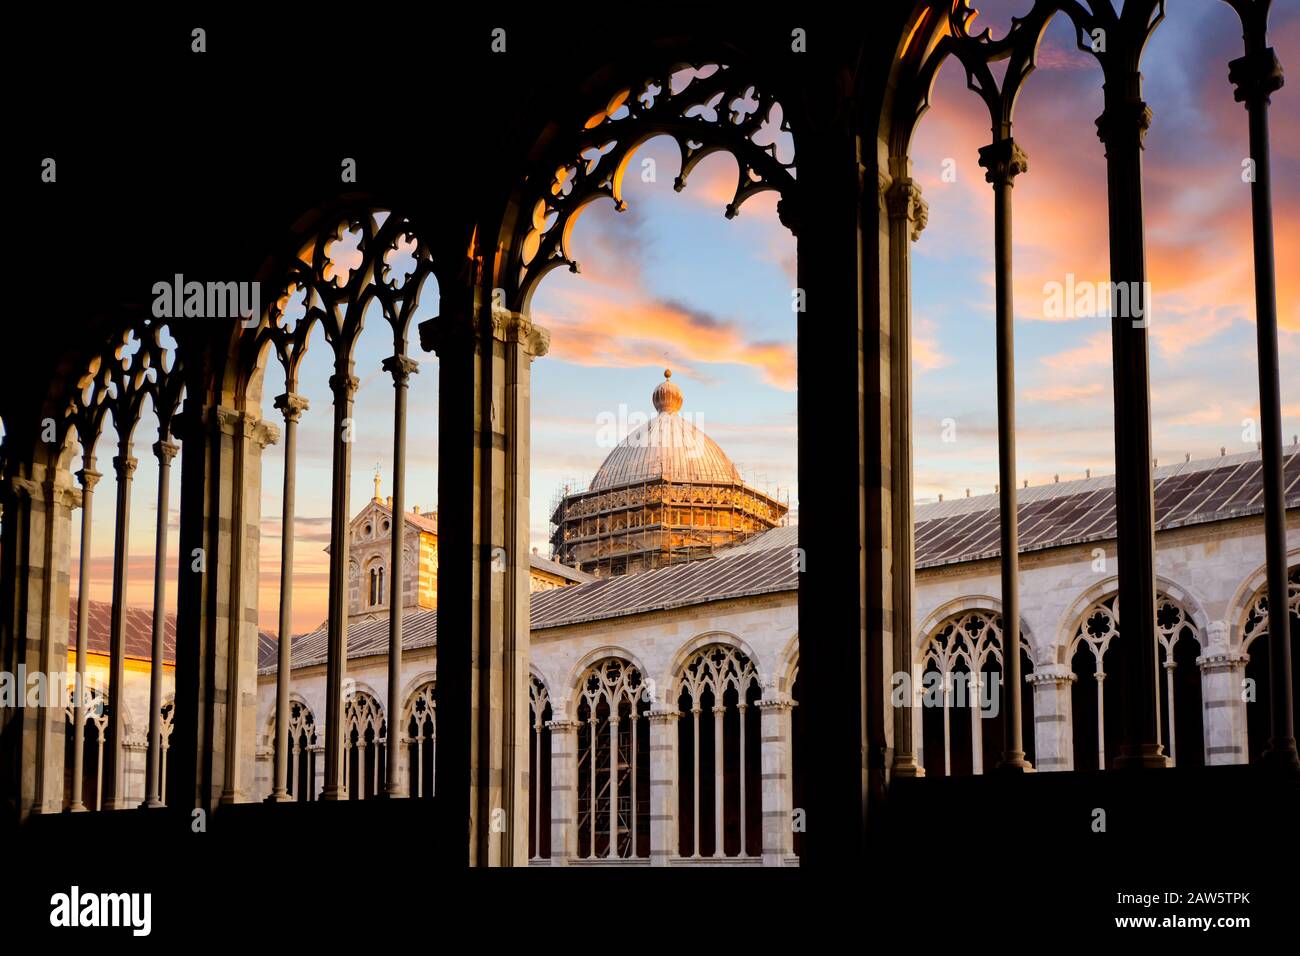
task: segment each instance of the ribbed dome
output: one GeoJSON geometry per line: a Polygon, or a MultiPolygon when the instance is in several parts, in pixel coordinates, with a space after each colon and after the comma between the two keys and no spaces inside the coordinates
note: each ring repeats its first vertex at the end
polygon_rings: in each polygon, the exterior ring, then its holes
{"type": "Polygon", "coordinates": [[[652,400],[659,414],[632,432],[609,454],[591,482],[590,491],[598,491],[626,484],[662,479],[677,482],[741,482],[741,477],[735,466],[716,443],[691,423],[677,414],[683,400],[681,390],[668,380],[671,373],[665,371],[665,381],[656,388],[652,400]]]}

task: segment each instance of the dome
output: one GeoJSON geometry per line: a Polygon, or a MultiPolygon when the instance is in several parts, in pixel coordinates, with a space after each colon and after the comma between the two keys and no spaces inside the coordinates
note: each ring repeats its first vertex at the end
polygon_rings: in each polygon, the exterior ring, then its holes
{"type": "Polygon", "coordinates": [[[665,371],[665,380],[653,391],[652,400],[658,413],[653,419],[631,432],[607,457],[590,484],[589,491],[598,491],[623,485],[664,479],[671,482],[738,483],[742,480],[737,468],[715,442],[678,413],[683,401],[681,389],[670,381],[671,371],[665,371]]]}

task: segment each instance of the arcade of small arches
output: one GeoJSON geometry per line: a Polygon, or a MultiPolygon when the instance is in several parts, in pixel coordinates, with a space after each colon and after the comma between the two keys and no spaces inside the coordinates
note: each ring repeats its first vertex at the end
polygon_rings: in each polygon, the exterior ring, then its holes
{"type": "MultiPolygon", "coordinates": [[[[478,865],[521,865],[543,854],[548,800],[551,856],[577,861],[785,857],[791,801],[804,800],[820,826],[805,836],[803,861],[854,857],[869,810],[896,776],[987,767],[1001,732],[1000,764],[1025,770],[1025,741],[1044,770],[1120,762],[1152,770],[1197,760],[1194,667],[1201,667],[1201,704],[1227,701],[1239,673],[1269,656],[1292,661],[1288,614],[1264,623],[1267,606],[1289,603],[1267,137],[1269,96],[1281,86],[1281,66],[1267,42],[1267,1],[1227,0],[1241,18],[1245,47],[1227,74],[1250,119],[1267,572],[1242,626],[1208,622],[1155,575],[1147,331],[1117,320],[1114,329],[1118,600],[1155,613],[1123,616],[1109,592],[1093,596],[1058,643],[1003,653],[1000,618],[1021,621],[1017,521],[1002,523],[1000,613],[958,608],[913,642],[915,592],[911,462],[910,249],[929,215],[911,174],[910,147],[941,63],[953,57],[988,110],[993,141],[978,156],[994,194],[998,349],[1010,355],[1013,307],[1010,227],[1014,179],[1028,170],[1011,115],[1049,20],[1064,15],[1104,74],[1105,110],[1097,125],[1108,172],[1111,282],[1144,287],[1141,147],[1152,114],[1141,97],[1141,53],[1165,14],[1161,0],[1037,0],[1002,39],[970,33],[970,0],[916,0],[837,64],[757,69],[741,55],[723,62],[685,56],[620,71],[584,117],[529,117],[513,181],[472,202],[449,196],[445,223],[349,193],[312,206],[289,247],[260,249],[265,312],[229,322],[160,321],[135,311],[114,317],[111,332],[60,345],[55,382],[6,396],[1,640],[5,667],[49,671],[67,659],[73,509],[82,510],[76,666],[85,668],[89,537],[97,447],[107,417],[116,431],[112,634],[107,695],[71,709],[72,767],[65,770],[67,715],[6,711],[3,738],[20,816],[83,809],[88,790],[105,810],[128,807],[123,629],[135,435],[146,400],[158,421],[156,556],[168,554],[170,469],[179,453],[180,566],[173,580],[157,560],[143,803],[214,808],[253,799],[260,753],[269,753],[270,800],[366,801],[375,794],[433,796],[439,851],[478,865]],[[530,366],[550,345],[528,310],[539,281],[561,265],[577,271],[570,240],[582,208],[601,198],[623,207],[622,180],[637,148],[652,135],[672,136],[682,152],[678,188],[708,154],[730,152],[738,169],[727,217],[760,191],[779,193],[778,216],[798,239],[797,276],[807,307],[798,316],[799,365],[799,470],[826,476],[822,492],[801,503],[800,528],[808,569],[798,580],[799,692],[731,645],[705,646],[656,686],[626,654],[589,661],[573,681],[532,675],[529,626],[530,366]],[[404,694],[401,574],[369,578],[370,604],[389,603],[386,696],[349,686],[347,545],[357,341],[364,327],[391,333],[393,513],[403,514],[411,332],[439,364],[439,496],[458,505],[439,519],[438,692],[404,694]],[[283,527],[293,526],[302,357],[321,340],[332,363],[330,552],[324,695],[309,708],[292,694],[288,639],[280,639],[273,732],[256,717],[259,532],[263,449],[284,441],[283,527]],[[886,658],[1004,676],[1001,724],[943,707],[940,727],[907,701],[887,716],[884,688],[868,682],[886,658]],[[768,776],[769,726],[790,722],[805,699],[808,725],[787,760],[805,782],[804,799],[768,776]],[[177,593],[175,696],[165,714],[162,653],[167,588],[177,593]],[[272,361],[283,371],[282,429],[263,416],[263,386],[272,361]],[[390,752],[384,700],[403,702],[402,745],[390,752]],[[814,417],[845,442],[812,443],[814,417]],[[1033,667],[1033,705],[1021,707],[1025,666],[1033,667]],[[1025,733],[1057,715],[1065,734],[1025,733]],[[1083,41],[1098,28],[1108,39],[1100,50],[1083,41]]],[[[1251,753],[1266,734],[1270,760],[1296,765],[1291,667],[1273,667],[1260,730],[1246,717],[1251,753]]],[[[998,378],[1001,511],[1017,516],[1013,380],[998,378]]],[[[279,634],[291,633],[293,534],[282,536],[279,634]]],[[[404,521],[393,522],[390,568],[401,567],[404,521]]]]}

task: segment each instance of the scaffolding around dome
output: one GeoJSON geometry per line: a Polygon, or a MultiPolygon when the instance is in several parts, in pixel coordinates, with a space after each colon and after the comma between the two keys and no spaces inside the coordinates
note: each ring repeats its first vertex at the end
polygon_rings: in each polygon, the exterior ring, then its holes
{"type": "Polygon", "coordinates": [[[552,510],[552,555],[555,560],[599,577],[639,572],[707,557],[716,550],[777,526],[788,512],[789,504],[747,485],[720,447],[692,423],[678,415],[684,398],[666,370],[665,379],[655,390],[651,400],[659,414],[626,437],[609,455],[585,492],[564,493],[552,510]]]}

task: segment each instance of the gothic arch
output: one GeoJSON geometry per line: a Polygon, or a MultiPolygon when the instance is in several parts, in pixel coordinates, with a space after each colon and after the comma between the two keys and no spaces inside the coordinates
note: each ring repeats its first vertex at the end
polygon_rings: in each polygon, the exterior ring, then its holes
{"type": "Polygon", "coordinates": [[[656,703],[663,701],[671,705],[680,691],[683,678],[683,669],[700,650],[711,645],[719,645],[732,648],[744,654],[753,664],[755,674],[761,678],[763,671],[759,666],[760,657],[746,641],[734,633],[720,630],[704,631],[689,639],[674,655],[664,676],[663,682],[660,686],[663,692],[657,696],[656,703]]]}
{"type": "MultiPolygon", "coordinates": [[[[584,207],[604,197],[623,209],[622,180],[635,153],[648,140],[666,134],[678,143],[683,167],[673,186],[680,191],[699,162],[716,151],[728,151],[738,163],[737,185],[724,213],[732,219],[746,200],[759,192],[774,190],[788,196],[794,184],[795,157],[781,158],[775,141],[783,135],[795,140],[790,115],[760,71],[733,56],[686,56],[658,51],[655,65],[624,66],[587,85],[587,112],[552,122],[539,157],[510,198],[502,218],[491,275],[491,286],[505,291],[505,308],[527,315],[533,293],[546,274],[562,265],[579,272],[568,242],[584,207]]],[[[477,249],[487,245],[475,235],[477,249]]]]}
{"type": "MultiPolygon", "coordinates": [[[[1261,564],[1239,584],[1227,606],[1227,620],[1229,627],[1230,648],[1236,650],[1244,650],[1243,646],[1246,636],[1247,617],[1261,594],[1267,587],[1267,567],[1261,564]]],[[[1287,564],[1289,573],[1300,564],[1300,547],[1290,549],[1287,553],[1287,564]]]]}
{"type": "MultiPolygon", "coordinates": [[[[644,678],[649,672],[640,657],[628,648],[618,645],[606,644],[592,649],[585,653],[570,670],[568,678],[561,689],[566,690],[571,695],[565,703],[569,703],[568,711],[571,719],[575,712],[577,704],[582,692],[582,683],[593,665],[607,658],[620,658],[631,664],[644,678]]],[[[552,704],[556,703],[556,697],[552,696],[552,704]]],[[[547,685],[554,690],[553,685],[547,685]]]]}
{"type": "MultiPolygon", "coordinates": [[[[1078,640],[1078,630],[1084,615],[1095,605],[1118,592],[1118,576],[1110,575],[1087,588],[1076,597],[1063,614],[1058,624],[1056,633],[1061,636],[1061,643],[1057,645],[1058,655],[1064,655],[1055,662],[1068,664],[1070,655],[1074,653],[1078,640]]],[[[1189,588],[1157,574],[1156,579],[1157,601],[1162,595],[1177,604],[1187,613],[1193,625],[1197,642],[1204,650],[1208,632],[1209,618],[1199,597],[1189,588]]]]}
{"type": "MultiPolygon", "coordinates": [[[[920,665],[925,647],[937,630],[951,619],[971,611],[984,611],[1000,619],[1002,611],[1002,604],[997,598],[987,595],[970,595],[954,598],[940,605],[927,614],[913,635],[912,665],[914,669],[920,665]]],[[[1022,617],[1020,624],[1021,643],[1032,662],[1037,663],[1042,654],[1032,631],[1022,617]]]]}
{"type": "Polygon", "coordinates": [[[789,640],[781,651],[776,669],[773,675],[773,687],[776,692],[790,696],[797,676],[799,661],[799,636],[797,631],[789,640]]]}
{"type": "Polygon", "coordinates": [[[418,672],[415,676],[408,679],[402,689],[401,699],[406,703],[410,701],[416,690],[420,689],[424,684],[431,684],[437,687],[437,667],[431,667],[418,672]]]}
{"type": "MultiPolygon", "coordinates": [[[[1115,579],[1109,579],[1084,593],[1093,599],[1078,612],[1067,640],[1064,663],[1076,678],[1070,694],[1075,768],[1084,769],[1094,766],[1103,770],[1117,754],[1121,739],[1118,723],[1113,716],[1122,703],[1127,658],[1110,650],[1115,639],[1124,640],[1115,579]],[[1094,677],[1095,691],[1082,678],[1094,677]]],[[[1184,765],[1201,766],[1205,759],[1205,733],[1200,672],[1197,663],[1208,642],[1207,620],[1188,591],[1157,578],[1155,633],[1157,644],[1157,736],[1167,755],[1184,765]]]]}

